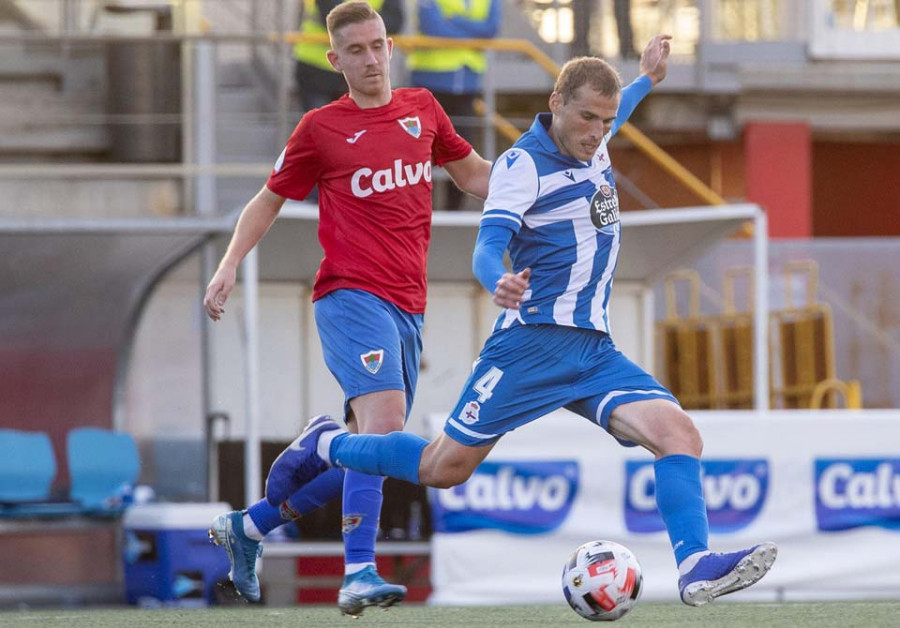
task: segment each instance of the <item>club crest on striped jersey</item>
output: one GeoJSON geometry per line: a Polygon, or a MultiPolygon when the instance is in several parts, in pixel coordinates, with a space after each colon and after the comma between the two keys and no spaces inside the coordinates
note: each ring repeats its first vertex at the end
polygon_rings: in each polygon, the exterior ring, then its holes
{"type": "Polygon", "coordinates": [[[417,139],[420,137],[422,129],[420,120],[418,116],[414,117],[409,117],[401,119],[398,119],[398,122],[405,131],[413,137],[417,139]]]}
{"type": "Polygon", "coordinates": [[[374,375],[379,371],[383,363],[384,349],[379,349],[377,350],[373,350],[360,355],[360,358],[365,369],[370,373],[374,375]]]}
{"type": "Polygon", "coordinates": [[[590,213],[592,222],[597,229],[605,233],[610,234],[614,233],[615,226],[619,221],[619,206],[618,197],[615,188],[607,184],[601,184],[591,199],[590,204],[590,213]]]}

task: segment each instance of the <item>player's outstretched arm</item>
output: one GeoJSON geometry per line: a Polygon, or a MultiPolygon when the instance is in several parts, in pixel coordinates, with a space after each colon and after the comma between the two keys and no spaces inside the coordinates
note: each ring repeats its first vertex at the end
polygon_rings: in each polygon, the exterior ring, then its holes
{"type": "Polygon", "coordinates": [[[276,218],[285,201],[284,197],[279,196],[264,186],[245,207],[238,220],[233,236],[216,272],[208,285],[204,298],[204,307],[209,317],[217,322],[224,313],[224,305],[236,282],[237,267],[249,251],[261,240],[276,218]]]}
{"type": "Polygon", "coordinates": [[[462,191],[475,196],[483,200],[487,198],[491,167],[491,163],[484,159],[473,150],[464,158],[444,164],[444,167],[454,182],[462,191]]]}
{"type": "Polygon", "coordinates": [[[610,135],[615,136],[622,125],[626,123],[637,106],[646,96],[655,85],[664,79],[667,73],[667,64],[670,51],[669,41],[672,37],[663,33],[652,38],[643,51],[640,64],[641,74],[637,79],[622,89],[620,102],[616,118],[613,124],[610,135]]]}
{"type": "Polygon", "coordinates": [[[640,60],[640,71],[642,75],[646,75],[651,81],[654,86],[666,78],[667,72],[667,66],[670,53],[670,40],[673,38],[667,34],[659,34],[652,38],[643,51],[640,60]]]}

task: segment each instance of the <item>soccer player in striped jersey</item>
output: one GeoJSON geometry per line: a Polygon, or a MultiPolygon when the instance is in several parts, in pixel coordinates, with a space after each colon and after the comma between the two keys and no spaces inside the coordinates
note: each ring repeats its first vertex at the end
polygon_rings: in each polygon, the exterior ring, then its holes
{"type": "MultiPolygon", "coordinates": [[[[382,19],[367,2],[344,2],[331,11],[326,19],[332,47],[327,58],[348,82],[349,94],[323,107],[307,112],[295,129],[266,184],[243,211],[224,257],[203,298],[207,313],[215,321],[223,315],[225,302],[234,285],[237,265],[270,228],[287,197],[302,201],[316,184],[319,190],[319,237],[324,253],[313,288],[316,324],[327,365],[345,393],[345,418],[351,431],[376,435],[403,428],[411,407],[418,375],[426,294],[426,267],[432,216],[432,165],[444,167],[461,190],[485,199],[491,167],[456,132],[445,112],[428,90],[411,88],[391,89],[389,70],[392,46],[382,19]]],[[[249,600],[259,600],[260,593],[255,564],[264,534],[344,493],[342,530],[345,544],[345,577],[337,599],[342,612],[355,616],[368,606],[387,607],[405,598],[406,588],[385,582],[376,571],[374,546],[382,504],[382,477],[336,468],[295,491],[274,466],[267,479],[266,498],[244,510],[221,514],[212,524],[210,536],[228,552],[235,588],[249,600]]]]}
{"type": "Polygon", "coordinates": [[[699,606],[759,581],[774,563],[778,548],[767,542],[734,553],[709,552],[707,515],[701,487],[700,460],[702,441],[697,429],[672,394],[650,375],[617,350],[610,336],[609,299],[622,236],[617,193],[606,144],[640,101],[666,74],[670,37],[660,34],[650,42],[641,57],[642,76],[622,90],[617,72],[603,60],[588,57],[571,60],[562,69],[549,100],[550,113],[538,114],[530,130],[495,162],[473,257],[473,271],[503,310],[442,433],[433,443],[406,432],[374,437],[347,434],[329,417],[315,417],[294,444],[304,452],[279,462],[301,483],[334,466],[387,475],[435,487],[451,487],[466,480],[504,434],[563,406],[599,425],[625,446],[642,446],[655,455],[656,502],[668,531],[678,567],[680,596],[687,605],[699,606]],[[514,271],[508,272],[503,265],[503,252],[509,251],[514,271]]]}

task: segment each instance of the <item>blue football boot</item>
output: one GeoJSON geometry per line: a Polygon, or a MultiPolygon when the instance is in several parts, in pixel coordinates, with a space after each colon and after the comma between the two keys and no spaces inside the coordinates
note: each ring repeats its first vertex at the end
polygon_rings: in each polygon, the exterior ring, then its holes
{"type": "Polygon", "coordinates": [[[329,415],[319,415],[311,419],[299,437],[282,452],[271,466],[266,482],[266,499],[272,506],[279,506],[299,489],[330,467],[329,462],[318,455],[317,447],[320,436],[325,432],[343,429],[329,415]]]}
{"type": "Polygon", "coordinates": [[[392,585],[383,580],[373,566],[369,565],[359,572],[345,577],[338,598],[338,607],[343,614],[358,617],[365,608],[372,606],[387,608],[404,600],[407,593],[406,587],[399,585],[392,585]]]}
{"type": "Polygon", "coordinates": [[[215,545],[222,546],[227,553],[231,568],[229,576],[238,592],[248,600],[253,602],[260,601],[260,589],[256,571],[256,559],[262,555],[262,543],[249,538],[244,534],[243,521],[243,511],[233,511],[218,516],[213,522],[209,530],[209,536],[215,545]]]}
{"type": "Polygon", "coordinates": [[[777,556],[777,547],[774,543],[766,542],[745,550],[729,553],[711,553],[701,557],[691,571],[678,579],[681,598],[684,603],[693,606],[702,606],[721,596],[741,590],[759,581],[773,565],[777,556]]]}

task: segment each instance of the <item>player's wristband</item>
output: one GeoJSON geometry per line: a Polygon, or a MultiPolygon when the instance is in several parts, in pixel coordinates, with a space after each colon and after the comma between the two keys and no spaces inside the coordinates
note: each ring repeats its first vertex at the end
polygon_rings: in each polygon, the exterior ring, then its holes
{"type": "Polygon", "coordinates": [[[503,263],[503,255],[513,235],[512,230],[498,225],[482,225],[479,230],[473,254],[473,273],[486,290],[493,295],[497,283],[507,270],[503,263]]]}

